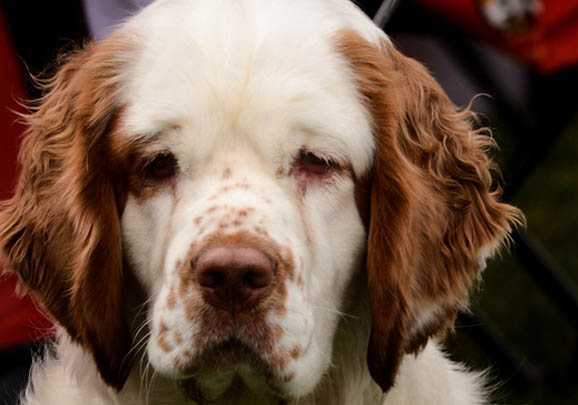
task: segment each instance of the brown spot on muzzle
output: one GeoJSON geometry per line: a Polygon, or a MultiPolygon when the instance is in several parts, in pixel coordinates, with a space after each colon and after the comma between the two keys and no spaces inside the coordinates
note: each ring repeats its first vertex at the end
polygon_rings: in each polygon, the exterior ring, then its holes
{"type": "Polygon", "coordinates": [[[178,331],[174,331],[173,334],[173,339],[176,344],[179,345],[183,342],[182,336],[180,332],[178,331]]]}
{"type": "Polygon", "coordinates": [[[173,348],[171,344],[169,343],[168,338],[168,329],[166,325],[162,320],[159,327],[159,331],[157,335],[157,341],[156,339],[157,344],[164,352],[168,352],[172,351],[173,348]]]}
{"type": "Polygon", "coordinates": [[[176,302],[176,298],[174,288],[171,288],[167,297],[167,308],[171,310],[175,308],[176,302]]]}
{"type": "Polygon", "coordinates": [[[295,345],[290,351],[289,353],[291,357],[291,358],[295,359],[298,358],[301,353],[301,348],[299,345],[295,345]]]}

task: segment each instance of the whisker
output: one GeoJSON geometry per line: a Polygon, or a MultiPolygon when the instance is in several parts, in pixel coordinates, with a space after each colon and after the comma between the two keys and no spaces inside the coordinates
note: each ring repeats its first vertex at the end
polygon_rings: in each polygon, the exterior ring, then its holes
{"type": "Polygon", "coordinates": [[[320,305],[313,305],[312,307],[315,309],[319,309],[339,315],[341,317],[353,319],[359,319],[359,317],[355,315],[349,314],[335,308],[322,306],[320,305]]]}
{"type": "MultiPolygon", "coordinates": [[[[132,345],[131,349],[127,352],[122,361],[121,366],[123,366],[125,362],[130,361],[130,357],[144,347],[144,345],[150,336],[151,332],[149,329],[143,336],[139,338],[137,342],[132,345]]],[[[152,322],[149,320],[145,320],[141,325],[135,334],[135,339],[142,332],[144,328],[148,326],[152,322]]]]}
{"type": "Polygon", "coordinates": [[[134,313],[134,316],[131,325],[130,324],[131,329],[133,328],[134,324],[134,322],[137,322],[139,318],[142,314],[147,308],[147,305],[153,302],[153,297],[150,297],[142,303],[138,305],[130,311],[134,313]]]}

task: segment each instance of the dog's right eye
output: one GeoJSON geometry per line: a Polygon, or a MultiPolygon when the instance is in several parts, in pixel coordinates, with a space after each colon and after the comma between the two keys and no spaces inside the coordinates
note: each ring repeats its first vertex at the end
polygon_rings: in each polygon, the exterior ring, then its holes
{"type": "Polygon", "coordinates": [[[163,180],[174,176],[176,172],[177,166],[177,161],[172,153],[163,153],[156,156],[153,160],[149,162],[145,168],[145,175],[152,179],[159,180],[163,180]]]}

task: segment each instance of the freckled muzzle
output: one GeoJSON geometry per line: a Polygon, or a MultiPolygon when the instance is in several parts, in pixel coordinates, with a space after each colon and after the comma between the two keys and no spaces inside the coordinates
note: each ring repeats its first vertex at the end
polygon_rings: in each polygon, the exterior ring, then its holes
{"type": "Polygon", "coordinates": [[[279,343],[285,332],[280,325],[287,313],[287,283],[297,283],[295,275],[297,271],[292,250],[289,246],[278,243],[273,239],[248,231],[240,231],[228,234],[217,231],[193,244],[185,260],[179,262],[174,277],[170,278],[165,299],[160,300],[157,312],[160,316],[156,342],[161,351],[160,357],[173,359],[170,363],[176,372],[188,375],[196,374],[201,369],[229,369],[243,364],[263,370],[267,369],[276,375],[284,375],[286,367],[294,356],[289,353],[293,348],[280,347],[279,343]],[[174,341],[174,336],[179,336],[179,342],[174,341]]]}
{"type": "Polygon", "coordinates": [[[207,388],[204,378],[224,379],[223,390],[236,378],[261,381],[271,389],[287,384],[295,377],[296,364],[309,345],[312,325],[303,298],[304,281],[303,270],[306,252],[299,235],[303,234],[299,210],[285,198],[272,201],[276,185],[266,179],[258,182],[247,173],[240,177],[238,170],[222,172],[222,178],[196,186],[193,203],[183,207],[176,222],[179,229],[169,249],[167,276],[154,311],[154,325],[150,352],[153,365],[160,373],[175,376],[188,391],[197,386],[207,388]]]}

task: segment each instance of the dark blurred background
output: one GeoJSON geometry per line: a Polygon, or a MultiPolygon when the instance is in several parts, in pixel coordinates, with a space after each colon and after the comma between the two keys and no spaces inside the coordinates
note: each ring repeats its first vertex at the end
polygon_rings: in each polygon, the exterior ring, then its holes
{"type": "MultiPolygon", "coordinates": [[[[368,15],[384,17],[385,30],[400,49],[426,65],[458,106],[465,107],[476,94],[486,94],[473,102],[473,110],[481,112],[481,125],[490,126],[500,148],[493,153],[502,170],[495,180],[504,190],[504,199],[520,207],[527,217],[527,230],[517,230],[514,236],[514,247],[490,263],[478,288],[472,296],[472,313],[462,315],[447,341],[448,351],[453,358],[478,369],[486,369],[494,392],[493,402],[508,404],[578,404],[578,392],[578,246],[578,0],[392,0],[385,5],[380,1],[357,1],[368,15]]],[[[48,2],[0,0],[0,199],[9,198],[14,183],[16,150],[22,127],[14,123],[16,116],[10,110],[20,110],[15,100],[38,97],[29,76],[52,70],[57,56],[92,38],[103,39],[112,26],[145,4],[148,0],[71,0],[48,2]]],[[[31,359],[50,337],[50,324],[38,311],[29,298],[20,298],[13,294],[15,279],[5,276],[0,281],[0,404],[14,404],[19,391],[25,383],[31,359]]]]}

